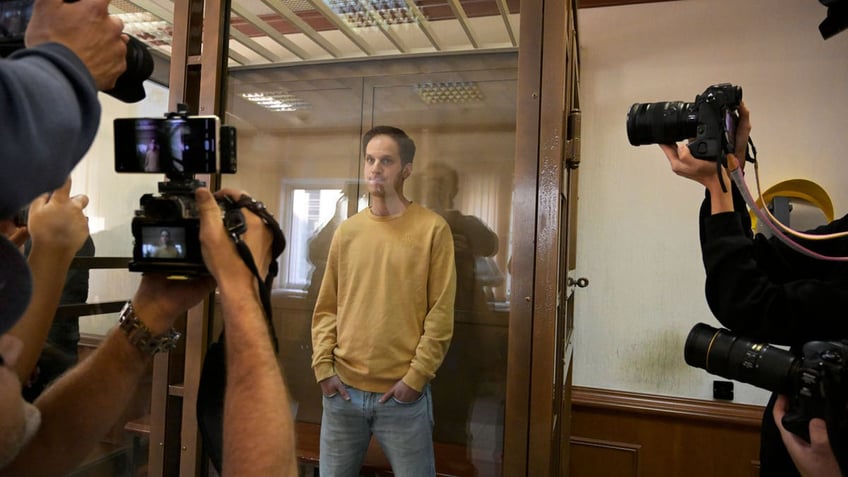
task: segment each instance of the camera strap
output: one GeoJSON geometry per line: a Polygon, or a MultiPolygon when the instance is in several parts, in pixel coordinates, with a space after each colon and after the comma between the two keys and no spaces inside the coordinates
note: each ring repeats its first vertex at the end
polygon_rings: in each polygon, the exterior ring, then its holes
{"type": "MultiPolygon", "coordinates": [[[[756,156],[757,155],[756,148],[752,140],[749,135],[747,142],[744,161],[757,165],[756,156]]],[[[723,166],[727,170],[727,160],[725,155],[716,160],[716,166],[718,178],[723,192],[728,192],[721,173],[721,169],[723,166]]]]}
{"type": "MultiPolygon", "coordinates": [[[[283,253],[286,244],[284,235],[278,223],[262,202],[258,201],[247,195],[243,194],[238,200],[232,203],[227,213],[236,212],[241,214],[240,208],[244,208],[252,212],[260,218],[273,235],[271,259],[267,276],[263,279],[258,270],[249,247],[241,238],[241,234],[246,231],[246,227],[241,227],[230,231],[231,237],[241,258],[257,280],[260,297],[265,314],[275,352],[279,347],[273,323],[270,295],[272,283],[278,272],[277,258],[283,253]]],[[[241,220],[243,225],[244,220],[242,215],[241,220]]]]}

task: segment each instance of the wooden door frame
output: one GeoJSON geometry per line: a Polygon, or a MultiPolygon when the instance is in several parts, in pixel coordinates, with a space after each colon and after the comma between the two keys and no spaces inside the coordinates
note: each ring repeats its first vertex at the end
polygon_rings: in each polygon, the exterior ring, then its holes
{"type": "Polygon", "coordinates": [[[561,408],[555,405],[561,398],[562,389],[557,389],[558,376],[564,371],[563,363],[556,360],[558,331],[557,327],[558,283],[560,276],[558,255],[560,250],[562,181],[565,138],[566,72],[571,43],[569,17],[575,11],[569,0],[528,0],[521,3],[517,104],[515,181],[513,202],[512,281],[507,379],[508,383],[504,435],[504,475],[557,475],[559,466],[555,459],[559,451],[555,448],[561,408]]]}

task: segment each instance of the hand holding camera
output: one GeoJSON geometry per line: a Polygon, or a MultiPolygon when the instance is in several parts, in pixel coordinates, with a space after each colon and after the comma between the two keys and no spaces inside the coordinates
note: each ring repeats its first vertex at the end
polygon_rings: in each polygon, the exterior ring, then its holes
{"type": "Polygon", "coordinates": [[[825,420],[818,418],[811,419],[809,425],[809,442],[802,439],[785,428],[781,422],[789,409],[789,399],[784,395],[779,395],[773,409],[773,416],[782,437],[796,466],[803,477],[843,477],[829,440],[825,420]]]}
{"type": "Polygon", "coordinates": [[[61,43],[75,52],[86,66],[94,78],[99,90],[104,91],[111,89],[115,84],[117,79],[127,68],[126,58],[128,37],[122,33],[123,23],[119,18],[109,15],[108,8],[109,0],[80,0],[73,3],[67,3],[63,0],[35,0],[32,15],[26,30],[25,41],[26,46],[30,47],[49,42],[61,43]]]}
{"type": "MultiPolygon", "coordinates": [[[[229,188],[219,191],[213,196],[207,188],[198,188],[195,195],[200,219],[200,238],[203,260],[210,274],[215,277],[220,287],[248,285],[252,287],[254,277],[237,252],[232,236],[227,234],[234,224],[226,219],[226,212],[222,217],[220,201],[225,198],[234,201],[246,195],[229,188]]],[[[271,231],[256,214],[249,210],[240,209],[242,216],[244,230],[239,240],[247,245],[260,276],[264,277],[267,275],[272,253],[273,235],[271,231]]]]}

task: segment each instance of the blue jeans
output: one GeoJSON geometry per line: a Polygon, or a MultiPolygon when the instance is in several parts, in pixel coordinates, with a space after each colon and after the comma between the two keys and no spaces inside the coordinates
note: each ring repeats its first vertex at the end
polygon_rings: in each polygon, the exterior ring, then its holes
{"type": "Polygon", "coordinates": [[[429,384],[427,385],[418,400],[408,403],[398,401],[393,398],[382,404],[378,402],[383,393],[366,392],[352,387],[346,387],[351,400],[346,401],[339,394],[323,397],[323,409],[320,439],[319,473],[321,477],[357,477],[368,447],[372,433],[390,462],[394,474],[399,477],[431,477],[435,475],[435,467],[432,437],[433,422],[432,401],[429,384]]]}

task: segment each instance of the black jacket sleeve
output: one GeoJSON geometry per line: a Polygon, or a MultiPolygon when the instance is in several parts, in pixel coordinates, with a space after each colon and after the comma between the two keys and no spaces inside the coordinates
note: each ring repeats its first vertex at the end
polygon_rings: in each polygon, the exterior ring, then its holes
{"type": "MultiPolygon", "coordinates": [[[[735,212],[710,215],[709,196],[702,207],[700,224],[702,253],[706,274],[706,297],[712,312],[723,325],[735,333],[757,340],[786,345],[798,345],[813,340],[835,340],[848,338],[848,264],[844,262],[824,261],[809,257],[791,249],[776,238],[766,238],[760,234],[753,236],[747,210],[738,191],[734,191],[735,212]]],[[[824,255],[833,256],[844,256],[848,254],[848,238],[823,241],[801,241],[802,245],[824,255]]],[[[823,234],[848,230],[848,217],[843,217],[809,232],[823,234]]]]}

